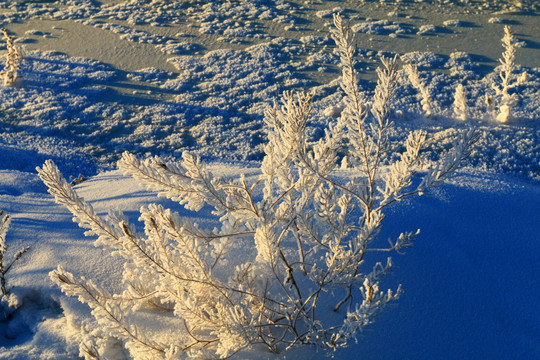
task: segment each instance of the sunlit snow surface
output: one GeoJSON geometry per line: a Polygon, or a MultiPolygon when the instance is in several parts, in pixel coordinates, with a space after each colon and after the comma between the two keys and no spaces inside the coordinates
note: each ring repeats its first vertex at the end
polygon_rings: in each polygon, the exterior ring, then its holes
{"type": "MultiPolygon", "coordinates": [[[[534,1],[290,1],[274,0],[218,1],[112,1],[73,0],[51,1],[0,1],[0,22],[26,50],[21,79],[12,87],[0,86],[0,208],[14,217],[7,241],[14,251],[28,244],[33,248],[10,273],[10,282],[25,303],[11,321],[0,323],[0,359],[73,359],[78,352],[71,326],[90,314],[73,299],[67,299],[49,282],[47,273],[59,264],[112,288],[120,273],[120,266],[85,239],[65,209],[55,204],[33,173],[47,159],[53,159],[68,178],[81,174],[92,178],[77,189],[100,210],[119,207],[136,220],[139,205],[155,200],[152,194],[142,191],[135,182],[114,171],[116,160],[125,149],[141,156],[160,155],[173,160],[185,150],[193,151],[212,163],[230,161],[233,175],[259,164],[265,137],[262,120],[265,109],[284,90],[316,88],[315,111],[309,135],[317,139],[330,119],[326,115],[341,107],[342,97],[335,80],[339,75],[329,30],[333,12],[341,12],[356,33],[363,91],[371,92],[375,85],[374,71],[379,57],[399,55],[405,63],[417,64],[434,102],[434,117],[423,118],[418,92],[404,80],[394,110],[395,138],[403,137],[407,130],[422,128],[434,134],[434,153],[449,146],[455,131],[472,126],[480,128],[480,139],[463,174],[431,197],[410,200],[411,207],[396,207],[387,219],[389,234],[422,228],[420,239],[407,255],[394,259],[397,266],[387,284],[402,283],[406,292],[394,308],[381,316],[372,328],[336,358],[394,359],[479,358],[540,358],[540,312],[536,307],[538,297],[540,198],[540,84],[538,3],[534,1]],[[516,89],[520,95],[512,120],[504,126],[485,119],[484,95],[490,92],[494,69],[502,51],[503,25],[510,25],[519,43],[516,61],[529,80],[516,89]],[[471,113],[466,123],[451,118],[454,90],[459,83],[466,87],[471,113]]],[[[302,349],[283,358],[308,359],[324,355],[302,349]]],[[[254,349],[238,358],[276,358],[262,350],[254,349]]]]}

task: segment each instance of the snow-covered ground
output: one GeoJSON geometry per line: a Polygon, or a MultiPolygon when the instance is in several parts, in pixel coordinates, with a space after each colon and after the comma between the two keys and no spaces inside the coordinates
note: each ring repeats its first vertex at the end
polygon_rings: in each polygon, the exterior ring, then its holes
{"type": "MultiPolygon", "coordinates": [[[[123,210],[136,222],[139,206],[157,201],[174,208],[174,203],[159,199],[116,170],[115,162],[126,149],[142,157],[158,155],[174,161],[184,149],[200,155],[219,172],[253,172],[260,162],[265,138],[262,119],[264,110],[283,90],[316,88],[317,93],[310,137],[320,136],[331,115],[339,112],[343,96],[338,89],[338,61],[329,32],[333,13],[342,13],[356,33],[363,91],[372,92],[378,57],[398,54],[404,62],[417,65],[433,101],[433,116],[424,117],[418,92],[404,79],[394,110],[395,131],[390,136],[400,139],[408,130],[425,129],[435,138],[433,155],[448,147],[456,130],[476,126],[481,137],[460,176],[431,195],[412,199],[393,208],[386,221],[387,232],[421,228],[420,238],[406,255],[395,258],[396,267],[386,282],[392,289],[401,282],[405,291],[399,301],[358,338],[358,343],[334,355],[342,359],[540,358],[539,257],[540,253],[540,27],[537,1],[320,1],[314,0],[172,1],[118,0],[0,1],[0,23],[26,51],[20,79],[13,87],[0,86],[0,208],[14,218],[8,235],[9,255],[28,245],[32,247],[7,275],[21,304],[16,313],[0,323],[0,359],[75,359],[79,353],[73,329],[90,313],[88,309],[62,294],[49,280],[48,273],[59,265],[113,289],[121,274],[121,265],[93,244],[73,222],[67,210],[55,203],[35,174],[35,167],[52,158],[68,178],[88,177],[75,189],[101,212],[116,208],[123,210]],[[520,95],[511,120],[503,125],[486,118],[485,93],[489,94],[502,48],[503,25],[509,25],[519,42],[516,57],[519,72],[529,76],[516,90],[520,95]],[[461,83],[468,93],[469,121],[453,119],[454,90],[461,83]]],[[[237,356],[257,359],[292,358],[302,359],[323,358],[325,354],[300,348],[278,356],[254,348],[237,356]]]]}

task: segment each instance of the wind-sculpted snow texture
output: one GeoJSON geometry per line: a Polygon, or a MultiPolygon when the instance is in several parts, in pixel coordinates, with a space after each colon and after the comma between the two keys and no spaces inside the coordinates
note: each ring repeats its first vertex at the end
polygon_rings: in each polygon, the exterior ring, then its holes
{"type": "MultiPolygon", "coordinates": [[[[265,136],[261,126],[264,108],[284,90],[303,89],[331,80],[336,64],[331,52],[328,32],[318,29],[309,36],[300,35],[305,23],[302,16],[323,6],[315,1],[310,7],[288,1],[196,2],[166,2],[132,1],[128,2],[60,1],[44,3],[16,2],[0,2],[0,17],[8,29],[10,23],[46,18],[79,22],[81,26],[97,28],[122,42],[151,47],[158,57],[165,57],[170,65],[166,71],[154,66],[135,69],[123,69],[91,60],[39,50],[40,39],[59,37],[63,25],[53,26],[52,31],[27,31],[15,41],[36,49],[25,54],[22,82],[13,88],[0,87],[2,110],[4,146],[38,152],[35,162],[30,155],[23,162],[29,170],[46,158],[63,159],[60,166],[72,176],[95,173],[99,167],[113,167],[121,152],[127,150],[142,154],[149,153],[176,158],[183,149],[209,157],[226,157],[231,160],[261,160],[265,136]]],[[[420,126],[435,132],[443,143],[448,129],[463,126],[452,121],[455,89],[462,82],[468,96],[469,122],[480,128],[482,152],[474,153],[469,164],[494,171],[515,173],[531,179],[538,179],[538,128],[536,120],[539,116],[539,73],[537,68],[522,68],[516,63],[516,73],[528,73],[528,80],[512,89],[518,96],[512,110],[513,119],[506,127],[484,121],[486,109],[485,97],[499,76],[494,72],[485,72],[485,67],[459,49],[448,56],[425,50],[398,53],[404,62],[418,67],[422,80],[431,96],[429,122],[417,114],[425,113],[418,101],[418,90],[405,80],[396,101],[396,128],[405,130],[420,126]],[[504,160],[498,157],[499,152],[504,152],[504,160]]],[[[353,30],[382,38],[418,37],[419,25],[396,10],[387,12],[388,20],[359,17],[359,21],[351,20],[353,30]]],[[[324,99],[337,88],[335,83],[321,87],[314,106],[321,110],[342,107],[342,98],[335,95],[324,99]]],[[[358,51],[367,64],[374,62],[382,55],[391,56],[396,53],[361,47],[358,51]]],[[[316,12],[315,18],[327,23],[331,14],[342,11],[347,3],[316,12]]],[[[472,25],[454,20],[438,25],[442,34],[472,25]]],[[[368,92],[373,89],[373,81],[364,81],[361,87],[368,92]]],[[[512,7],[512,3],[498,2],[493,9],[512,7]]],[[[522,2],[523,9],[534,9],[535,3],[522,2]]],[[[500,25],[497,39],[502,38],[503,30],[500,25]]]]}

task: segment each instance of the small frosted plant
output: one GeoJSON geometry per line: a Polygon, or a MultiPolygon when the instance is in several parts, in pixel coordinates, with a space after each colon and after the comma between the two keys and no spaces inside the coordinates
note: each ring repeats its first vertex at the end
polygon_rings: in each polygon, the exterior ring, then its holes
{"type": "Polygon", "coordinates": [[[454,97],[453,110],[454,108],[454,116],[455,118],[463,121],[467,120],[468,116],[468,108],[466,95],[464,86],[461,84],[459,84],[456,89],[454,97]]]}
{"type": "Polygon", "coordinates": [[[7,44],[6,64],[5,65],[4,70],[0,71],[0,75],[4,81],[4,85],[10,85],[14,84],[19,77],[18,72],[21,68],[20,63],[22,60],[22,55],[20,47],[15,46],[12,38],[8,33],[6,29],[0,29],[3,34],[7,44]]]}
{"type": "Polygon", "coordinates": [[[12,267],[14,263],[22,257],[22,255],[28,251],[30,247],[26,247],[15,254],[11,262],[6,262],[6,253],[8,249],[6,242],[6,236],[11,220],[10,216],[5,214],[0,209],[0,295],[5,296],[9,294],[9,289],[7,286],[6,275],[12,267]]]}
{"type": "Polygon", "coordinates": [[[431,117],[433,113],[431,96],[427,88],[424,83],[421,79],[417,66],[410,64],[404,65],[404,69],[407,74],[410,81],[415,88],[420,92],[421,98],[421,102],[422,108],[426,117],[431,117]]]}
{"type": "Polygon", "coordinates": [[[330,120],[324,135],[317,141],[310,141],[307,135],[312,108],[313,93],[286,93],[264,114],[268,140],[258,176],[227,178],[216,175],[197,157],[185,151],[179,164],[166,164],[160,157],[141,160],[126,152],[118,164],[120,169],[141,181],[147,187],[193,211],[200,211],[204,205],[213,209],[215,224],[207,229],[156,203],[142,208],[140,219],[144,224],[144,231],[138,231],[121,212],[112,212],[106,217],[98,216],[91,205],[81,199],[50,160],[37,172],[57,202],[67,206],[81,227],[88,229],[87,235],[97,235],[97,243],[124,259],[123,288],[112,295],[88,279],[76,277],[60,266],[49,275],[66,295],[76,296],[91,308],[94,319],[81,344],[81,355],[88,359],[105,357],[107,339],[114,339],[123,345],[127,355],[135,359],[223,359],[256,344],[267,346],[269,351],[277,353],[294,346],[314,345],[331,351],[346,346],[384,309],[401,295],[401,288],[383,289],[382,281],[393,265],[392,259],[383,254],[402,251],[412,246],[420,231],[404,231],[388,243],[379,240],[386,208],[404,198],[424,192],[442,183],[469,154],[476,137],[475,130],[467,131],[457,139],[452,149],[428,170],[422,152],[429,144],[427,132],[412,131],[403,142],[390,140],[392,107],[399,81],[397,58],[382,58],[376,88],[370,102],[362,96],[359,88],[352,34],[339,16],[335,16],[332,34],[337,44],[342,70],[341,83],[345,107],[336,121],[330,120]],[[158,335],[145,329],[145,319],[137,316],[142,309],[153,312],[172,331],[158,335]],[[347,157],[347,176],[339,175],[340,155],[347,157]],[[396,148],[405,149],[400,154],[393,153],[396,148]]]}
{"type": "Polygon", "coordinates": [[[502,39],[502,43],[505,50],[502,55],[502,59],[499,59],[500,65],[498,69],[500,84],[493,82],[492,87],[494,89],[499,100],[498,113],[495,120],[502,123],[506,123],[512,116],[512,108],[518,100],[518,94],[509,92],[514,88],[524,83],[527,79],[526,72],[519,76],[515,73],[516,68],[515,61],[516,46],[514,37],[509,27],[505,25],[504,30],[505,33],[502,39]]]}

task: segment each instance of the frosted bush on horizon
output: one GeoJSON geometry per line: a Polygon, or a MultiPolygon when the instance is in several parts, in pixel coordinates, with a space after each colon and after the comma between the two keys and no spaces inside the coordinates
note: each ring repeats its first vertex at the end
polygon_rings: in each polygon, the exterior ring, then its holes
{"type": "Polygon", "coordinates": [[[404,66],[405,73],[407,74],[409,80],[414,87],[420,92],[421,98],[421,102],[422,108],[426,117],[429,118],[433,115],[431,96],[428,89],[424,83],[420,78],[420,74],[418,70],[417,66],[408,64],[404,66]]]}
{"type": "Polygon", "coordinates": [[[456,88],[454,96],[453,111],[454,109],[454,117],[462,121],[466,121],[468,118],[468,108],[466,94],[464,86],[460,83],[456,88]]]}
{"type": "MultiPolygon", "coordinates": [[[[502,43],[505,50],[502,55],[502,59],[499,59],[500,65],[497,69],[500,84],[493,82],[492,86],[498,99],[498,113],[495,115],[491,115],[497,122],[504,123],[508,122],[512,116],[512,109],[519,99],[517,93],[510,93],[509,91],[522,84],[527,80],[526,72],[518,76],[515,72],[516,69],[515,58],[516,49],[515,40],[509,26],[504,26],[505,33],[502,39],[502,43]]],[[[488,116],[496,110],[492,108],[492,99],[486,98],[488,116]]]]}
{"type": "Polygon", "coordinates": [[[232,179],[217,176],[198,158],[186,152],[180,164],[166,164],[158,157],[141,160],[126,152],[118,164],[119,168],[138,179],[147,187],[193,211],[200,211],[204,205],[213,209],[215,228],[205,229],[156,203],[142,208],[140,219],[144,224],[144,232],[138,232],[123,214],[112,211],[106,219],[98,216],[90,205],[82,200],[65,180],[52,161],[48,161],[37,171],[57,202],[66,205],[86,234],[98,236],[96,243],[124,259],[123,288],[113,295],[85,278],[77,278],[60,266],[49,275],[66,295],[76,296],[91,308],[94,319],[81,334],[80,354],[88,359],[111,358],[111,343],[120,343],[129,357],[136,359],[227,358],[242,350],[258,344],[275,353],[300,345],[312,345],[331,350],[346,346],[391,302],[399,297],[402,288],[384,289],[381,282],[392,266],[392,259],[383,254],[410,248],[420,231],[402,232],[385,247],[377,239],[383,225],[385,208],[409,196],[420,194],[442,183],[468,155],[476,137],[474,129],[463,133],[448,152],[429,169],[421,153],[429,144],[427,132],[412,131],[404,143],[390,140],[392,106],[398,81],[397,59],[382,58],[382,67],[377,70],[379,79],[372,99],[363,98],[359,88],[352,34],[339,16],[335,16],[332,35],[337,44],[342,69],[341,88],[345,95],[344,109],[336,121],[330,121],[324,135],[317,141],[308,140],[307,132],[312,108],[313,93],[287,93],[264,114],[268,138],[259,174],[255,179],[242,176],[232,179]],[[154,337],[152,331],[146,331],[143,310],[162,321],[162,327],[171,326],[171,332],[154,337]],[[340,156],[346,156],[346,170],[339,171],[340,156]],[[405,150],[396,155],[396,147],[405,150]]]}
{"type": "Polygon", "coordinates": [[[0,71],[0,76],[3,80],[5,86],[13,85],[19,77],[18,72],[21,68],[20,63],[22,60],[22,53],[20,47],[15,46],[12,38],[8,33],[6,29],[0,29],[0,31],[4,36],[7,46],[6,62],[4,70],[0,71]]]}
{"type": "MultiPolygon", "coordinates": [[[[518,66],[515,64],[516,42],[514,37],[508,26],[504,26],[505,33],[501,41],[505,50],[499,60],[500,65],[495,70],[495,78],[491,81],[491,76],[487,78],[491,83],[488,85],[495,91],[495,95],[487,89],[484,99],[485,107],[484,119],[488,121],[493,121],[501,123],[507,123],[512,117],[512,109],[519,99],[519,94],[514,89],[523,84],[527,81],[528,77],[526,72],[517,75],[516,71],[518,66]]],[[[410,83],[417,89],[421,97],[421,103],[425,116],[429,118],[433,115],[433,109],[438,105],[433,103],[428,89],[421,79],[417,66],[408,63],[404,68],[410,83]]],[[[463,84],[458,84],[454,93],[454,100],[452,108],[451,116],[458,120],[464,121],[468,119],[470,114],[470,110],[468,106],[465,87],[463,84]]],[[[460,52],[455,52],[449,57],[454,58],[464,57],[469,58],[468,54],[460,52]]],[[[454,69],[452,71],[453,75],[460,74],[454,69]]]]}

